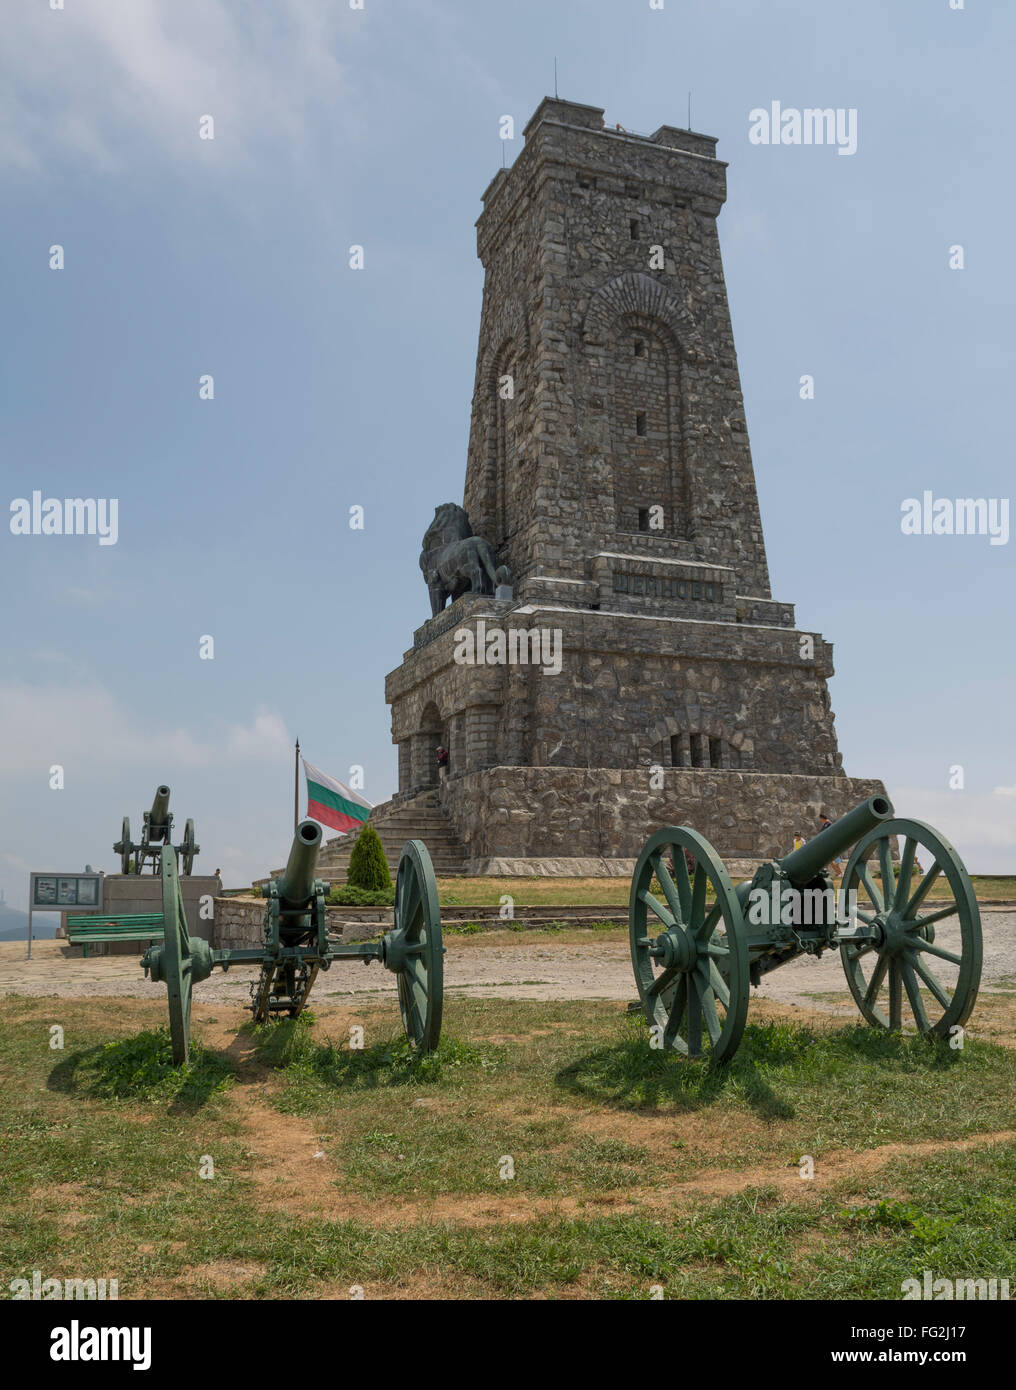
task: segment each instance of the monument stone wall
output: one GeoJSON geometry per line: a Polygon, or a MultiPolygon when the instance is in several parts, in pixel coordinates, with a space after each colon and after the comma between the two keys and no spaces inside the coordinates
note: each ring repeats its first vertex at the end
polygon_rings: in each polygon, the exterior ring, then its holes
{"type": "MultiPolygon", "coordinates": [[[[844,777],[827,685],[834,669],[830,642],[796,627],[793,605],[772,597],[717,230],[727,172],[711,137],[664,126],[648,137],[605,128],[601,109],[548,97],[531,117],[516,164],[497,173],[484,195],[476,240],[485,275],[464,497],[468,524],[509,574],[511,587],[488,591],[484,578],[422,625],[385,687],[400,761],[398,802],[438,786],[437,748],[449,750],[440,801],[477,872],[497,861],[517,872],[635,857],[647,835],[662,823],[692,823],[729,853],[754,859],[789,848],[794,831],[813,832],[819,810],[841,811],[882,784],[844,777]]],[[[422,560],[435,573],[447,554],[434,548],[422,560]]]]}

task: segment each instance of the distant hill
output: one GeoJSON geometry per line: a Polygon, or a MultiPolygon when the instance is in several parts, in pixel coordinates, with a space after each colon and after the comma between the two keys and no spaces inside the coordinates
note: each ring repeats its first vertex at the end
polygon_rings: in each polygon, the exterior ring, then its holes
{"type": "MultiPolygon", "coordinates": [[[[0,909],[0,942],[6,941],[27,940],[28,918],[27,913],[6,908],[0,909]]],[[[37,913],[33,919],[33,939],[53,939],[60,921],[59,914],[37,913]]]]}

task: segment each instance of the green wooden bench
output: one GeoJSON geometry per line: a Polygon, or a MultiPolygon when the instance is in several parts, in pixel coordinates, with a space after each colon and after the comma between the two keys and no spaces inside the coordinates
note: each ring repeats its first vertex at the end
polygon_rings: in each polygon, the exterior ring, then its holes
{"type": "Polygon", "coordinates": [[[67,937],[69,944],[83,944],[84,957],[88,958],[90,944],[123,941],[149,942],[164,940],[164,918],[161,912],[154,913],[71,916],[67,918],[67,937]]]}

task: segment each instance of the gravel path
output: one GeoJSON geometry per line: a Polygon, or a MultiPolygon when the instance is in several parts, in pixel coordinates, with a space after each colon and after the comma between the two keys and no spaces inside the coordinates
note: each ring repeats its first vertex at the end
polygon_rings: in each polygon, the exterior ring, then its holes
{"type": "MultiPolygon", "coordinates": [[[[630,1000],[636,996],[627,942],[591,935],[589,943],[576,946],[537,936],[508,944],[485,943],[482,937],[446,937],[445,985],[448,995],[543,1000],[578,999],[630,1000]]],[[[143,979],[136,957],[116,956],[86,960],[65,958],[60,941],[34,942],[32,962],[25,961],[25,943],[0,943],[0,992],[38,996],[165,998],[165,987],[143,979]]],[[[814,994],[842,993],[846,985],[837,952],[827,952],[820,961],[805,956],[764,977],[757,994],[783,1003],[835,1008],[831,1002],[813,999],[814,994]]],[[[340,962],[319,975],[312,994],[315,1005],[381,1000],[395,993],[395,978],[378,965],[340,962]]],[[[1016,988],[1016,911],[983,909],[984,955],[982,990],[1016,988]]],[[[218,970],[195,988],[196,1001],[246,1004],[256,970],[234,967],[226,974],[218,970]]],[[[938,924],[937,944],[955,947],[956,928],[938,924]]]]}

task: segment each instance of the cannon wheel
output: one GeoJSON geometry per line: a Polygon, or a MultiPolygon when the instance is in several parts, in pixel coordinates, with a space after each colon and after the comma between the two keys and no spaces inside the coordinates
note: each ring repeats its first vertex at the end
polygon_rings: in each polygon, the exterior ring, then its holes
{"type": "Polygon", "coordinates": [[[186,821],[184,837],[180,848],[183,864],[182,872],[186,877],[191,874],[196,851],[194,821],[190,818],[186,821]]]}
{"type": "Polygon", "coordinates": [[[168,991],[173,1063],[178,1066],[189,1061],[189,1042],[192,984],[190,941],[184,911],[175,851],[167,844],[161,852],[162,897],[164,922],[163,969],[168,991]]]}
{"type": "Polygon", "coordinates": [[[131,841],[130,830],[130,820],[128,816],[124,816],[122,820],[122,833],[119,847],[121,858],[121,872],[125,875],[129,873],[133,846],[131,841]]]}
{"type": "Polygon", "coordinates": [[[436,881],[430,856],[423,841],[410,840],[403,848],[397,871],[395,893],[394,930],[385,937],[385,965],[397,975],[399,1004],[407,1038],[411,1046],[422,1052],[432,1051],[437,1047],[440,1035],[443,998],[443,951],[436,881]]]}
{"type": "Polygon", "coordinates": [[[661,1045],[691,1057],[701,1056],[707,1044],[712,1062],[726,1061],[735,1053],[745,1026],[749,997],[749,955],[746,929],[735,891],[720,858],[702,835],[687,827],[666,827],[656,832],[645,844],[633,874],[629,907],[630,947],[635,976],[645,1016],[661,1045]],[[650,889],[655,877],[666,901],[661,902],[650,889]],[[711,908],[706,904],[709,887],[715,898],[711,908]]]}
{"type": "Polygon", "coordinates": [[[898,819],[887,821],[857,842],[842,881],[843,891],[857,893],[857,919],[877,928],[877,941],[841,944],[841,957],[850,990],[864,1018],[872,1025],[899,1031],[904,1025],[904,1005],[920,1034],[949,1038],[952,1029],[965,1023],[975,1005],[982,967],[982,937],[979,911],[971,881],[956,850],[931,827],[921,821],[898,819]],[[944,875],[950,893],[941,908],[925,902],[931,886],[944,875]],[[892,836],[903,838],[898,867],[893,868],[892,836]],[[915,853],[920,846],[933,861],[924,873],[915,853]],[[868,860],[873,849],[882,884],[874,882],[868,860]],[[936,941],[935,923],[946,923],[942,938],[936,941]]]}

